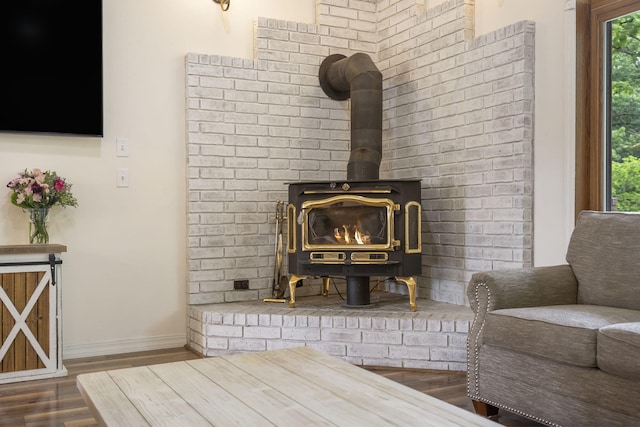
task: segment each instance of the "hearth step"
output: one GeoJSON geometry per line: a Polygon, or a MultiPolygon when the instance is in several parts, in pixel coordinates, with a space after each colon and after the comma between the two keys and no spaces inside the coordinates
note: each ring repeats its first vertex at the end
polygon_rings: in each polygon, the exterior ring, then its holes
{"type": "Polygon", "coordinates": [[[466,341],[473,314],[469,307],[419,299],[417,312],[407,311],[407,296],[374,292],[371,298],[372,304],[366,308],[347,308],[337,296],[324,297],[320,296],[302,297],[298,299],[296,308],[290,308],[284,304],[271,304],[258,301],[202,305],[189,306],[189,346],[203,355],[214,356],[304,346],[308,346],[357,365],[370,366],[381,366],[460,371],[466,370],[466,341]]]}

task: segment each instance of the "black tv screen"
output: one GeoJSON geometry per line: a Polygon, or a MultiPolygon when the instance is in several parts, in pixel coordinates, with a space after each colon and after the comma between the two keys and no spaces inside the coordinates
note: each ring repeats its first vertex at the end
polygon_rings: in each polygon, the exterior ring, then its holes
{"type": "Polygon", "coordinates": [[[0,2],[0,131],[19,132],[57,133],[96,136],[103,136],[102,39],[102,0],[12,0],[0,2]]]}

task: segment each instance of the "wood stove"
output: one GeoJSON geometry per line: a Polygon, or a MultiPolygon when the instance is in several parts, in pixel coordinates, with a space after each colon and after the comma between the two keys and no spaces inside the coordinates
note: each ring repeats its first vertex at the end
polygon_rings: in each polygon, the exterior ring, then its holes
{"type": "Polygon", "coordinates": [[[413,276],[421,273],[421,188],[419,180],[379,180],[379,171],[382,154],[382,74],[367,54],[356,53],[349,57],[339,54],[328,55],[319,67],[319,83],[326,95],[335,100],[351,99],[351,151],[347,168],[347,179],[343,182],[302,182],[289,184],[289,204],[287,208],[289,285],[290,293],[289,305],[294,308],[296,284],[302,279],[312,276],[323,277],[323,294],[328,294],[329,276],[345,276],[347,283],[347,306],[366,306],[370,304],[369,277],[374,276],[394,277],[408,286],[411,310],[416,310],[416,283],[413,276]]]}
{"type": "Polygon", "coordinates": [[[408,285],[411,309],[415,311],[415,281],[412,276],[421,274],[421,211],[420,198],[421,188],[419,180],[377,180],[372,181],[319,182],[302,182],[289,184],[289,193],[287,243],[290,297],[290,307],[295,306],[295,286],[299,280],[310,277],[323,277],[323,292],[326,296],[330,276],[343,276],[347,278],[347,306],[369,306],[369,276],[394,277],[408,285]]]}

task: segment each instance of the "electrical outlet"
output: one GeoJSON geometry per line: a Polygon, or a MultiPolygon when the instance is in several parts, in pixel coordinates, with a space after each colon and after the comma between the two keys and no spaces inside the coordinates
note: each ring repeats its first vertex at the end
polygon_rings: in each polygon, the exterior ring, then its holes
{"type": "Polygon", "coordinates": [[[234,290],[248,290],[249,288],[249,280],[235,280],[234,283],[234,290]]]}

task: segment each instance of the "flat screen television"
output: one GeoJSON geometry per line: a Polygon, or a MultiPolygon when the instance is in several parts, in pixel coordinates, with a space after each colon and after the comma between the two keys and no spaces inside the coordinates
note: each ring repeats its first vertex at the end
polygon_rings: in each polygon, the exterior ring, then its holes
{"type": "Polygon", "coordinates": [[[102,0],[10,0],[0,2],[0,132],[53,133],[98,136],[103,136],[102,0]]]}

